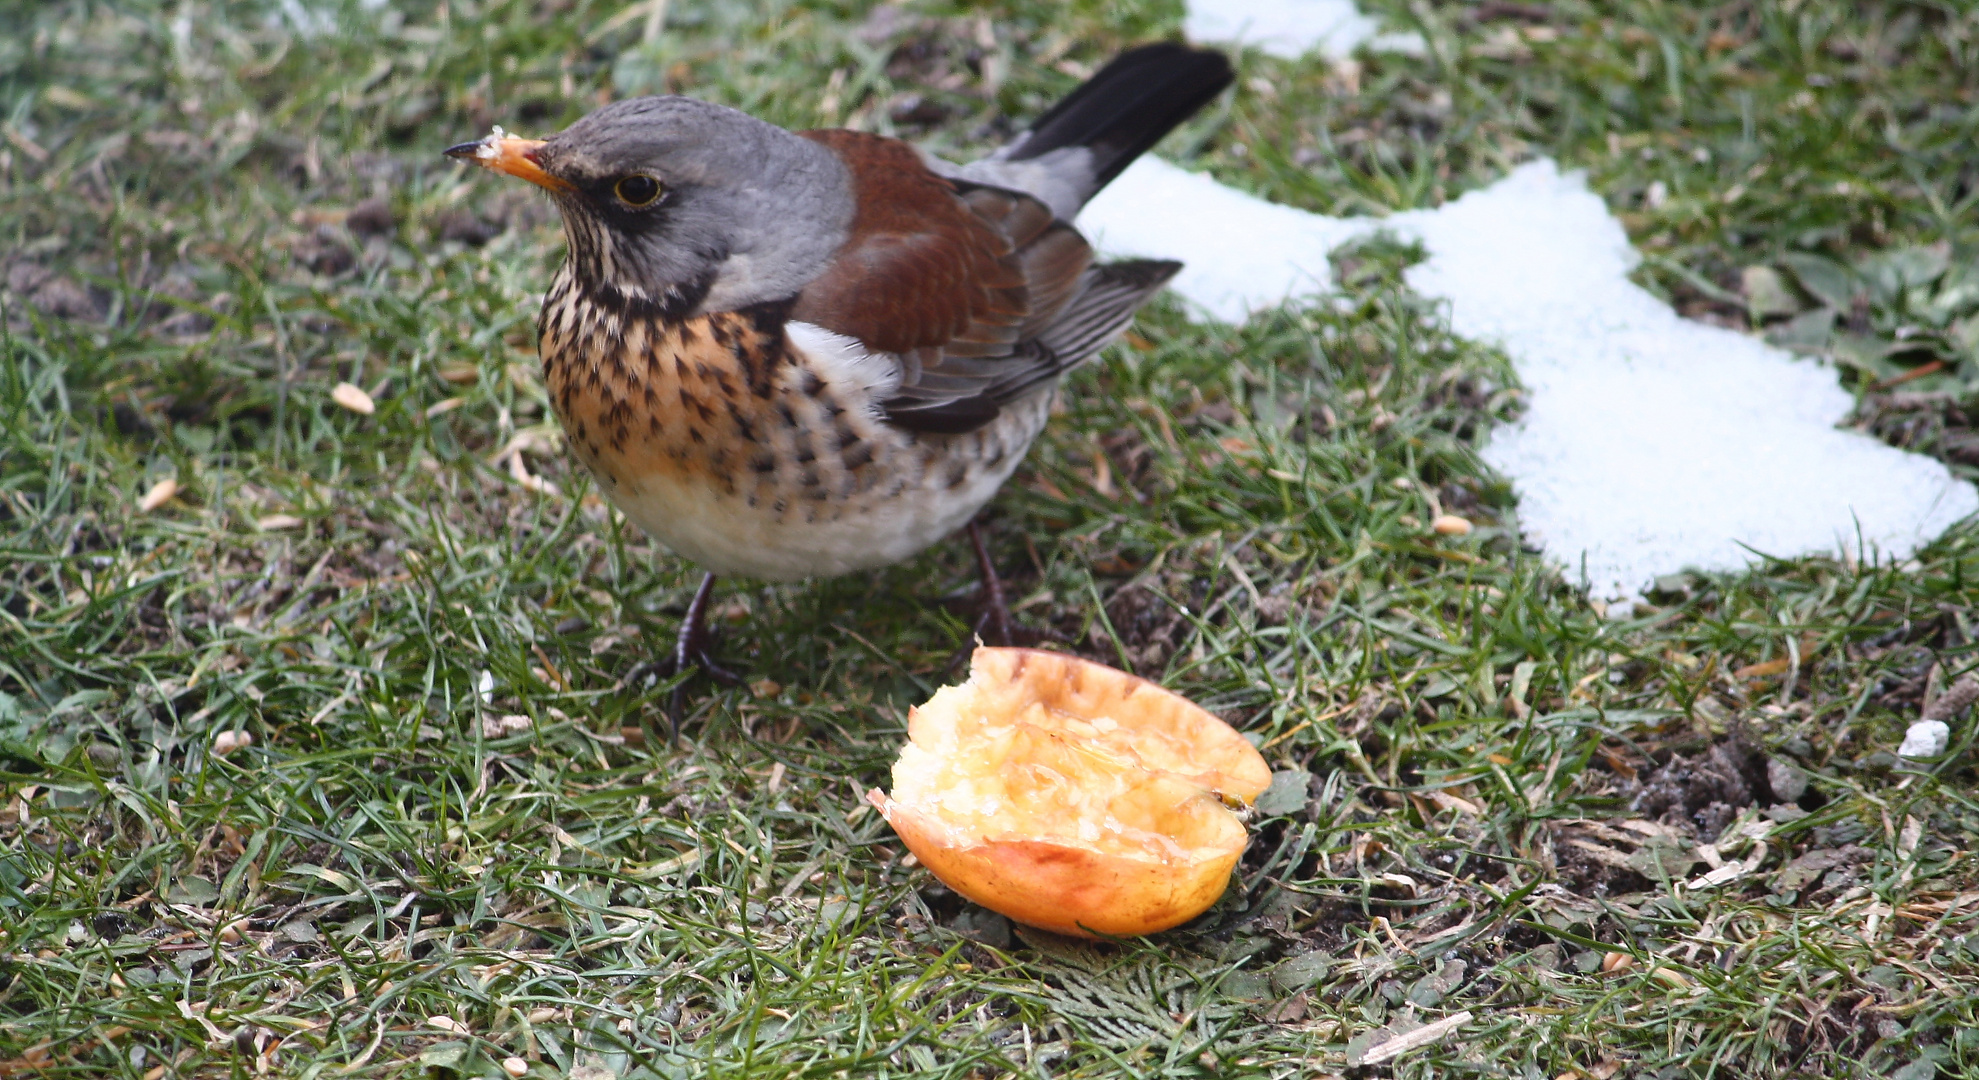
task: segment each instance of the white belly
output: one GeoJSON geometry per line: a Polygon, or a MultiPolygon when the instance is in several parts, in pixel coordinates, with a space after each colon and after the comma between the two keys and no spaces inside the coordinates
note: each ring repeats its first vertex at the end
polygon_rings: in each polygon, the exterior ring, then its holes
{"type": "Polygon", "coordinates": [[[960,436],[925,436],[910,440],[877,463],[903,480],[892,491],[883,486],[830,501],[773,500],[759,495],[752,506],[745,491],[729,494],[689,479],[658,473],[622,478],[616,487],[606,486],[608,496],[630,520],[678,554],[715,573],[784,581],[843,574],[901,563],[967,525],[1010,476],[1046,420],[1053,390],[1047,389],[1010,405],[984,430],[960,436]],[[951,467],[958,463],[965,468],[959,484],[951,467]],[[992,457],[1000,459],[993,467],[978,464],[992,457]]]}

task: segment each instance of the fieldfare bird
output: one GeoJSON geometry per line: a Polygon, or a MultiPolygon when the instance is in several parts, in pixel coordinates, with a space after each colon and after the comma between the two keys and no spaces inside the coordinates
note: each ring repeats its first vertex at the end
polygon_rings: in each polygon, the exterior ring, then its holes
{"type": "Polygon", "coordinates": [[[891,138],[847,130],[786,131],[731,109],[673,95],[612,102],[543,141],[495,133],[445,153],[546,188],[561,212],[569,253],[549,288],[537,323],[544,380],[569,442],[609,499],[634,523],[707,572],[685,618],[670,665],[725,676],[708,655],[707,606],[717,574],[784,580],[842,574],[901,562],[966,525],[980,563],[990,636],[1009,639],[1009,614],[974,520],[1042,431],[1060,378],[1112,341],[1181,265],[1148,259],[1101,263],[1070,221],[1097,191],[1232,82],[1230,63],[1218,53],[1159,43],[1124,52],[990,157],[958,167],[891,138]]]}

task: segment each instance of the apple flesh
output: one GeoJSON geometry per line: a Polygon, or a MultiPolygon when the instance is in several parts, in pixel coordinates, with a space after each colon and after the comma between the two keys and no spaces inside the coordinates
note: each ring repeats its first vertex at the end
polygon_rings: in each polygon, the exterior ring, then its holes
{"type": "Polygon", "coordinates": [[[1082,937],[1147,934],[1179,925],[1204,911],[1222,895],[1248,838],[1234,805],[1249,805],[1269,785],[1270,773],[1258,751],[1219,718],[1156,684],[1096,663],[1036,650],[978,648],[966,684],[945,688],[909,715],[909,742],[893,769],[894,791],[868,795],[920,861],[955,892],[1024,924],[1082,937]]]}

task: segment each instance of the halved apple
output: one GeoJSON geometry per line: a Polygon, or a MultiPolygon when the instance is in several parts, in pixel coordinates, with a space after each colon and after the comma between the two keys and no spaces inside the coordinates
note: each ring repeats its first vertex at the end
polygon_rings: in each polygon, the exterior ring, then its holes
{"type": "Polygon", "coordinates": [[[1270,784],[1270,770],[1252,745],[1216,716],[1154,683],[1080,658],[1028,649],[977,648],[966,684],[944,688],[909,714],[909,741],[893,769],[894,791],[868,795],[917,857],[945,884],[970,900],[1031,926],[1079,936],[1147,934],[1179,925],[1206,910],[1222,895],[1248,838],[1234,805],[1249,805],[1270,784]]]}

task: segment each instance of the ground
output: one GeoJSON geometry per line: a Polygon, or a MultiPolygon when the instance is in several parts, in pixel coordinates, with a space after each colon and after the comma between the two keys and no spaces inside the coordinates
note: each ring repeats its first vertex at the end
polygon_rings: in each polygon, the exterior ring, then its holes
{"type": "MultiPolygon", "coordinates": [[[[543,200],[437,156],[494,125],[544,133],[612,95],[684,90],[794,126],[853,124],[963,155],[994,143],[1124,45],[1177,32],[1175,3],[922,5],[674,0],[656,36],[649,6],[606,0],[450,0],[357,5],[60,0],[0,10],[0,1073],[135,1077],[382,1074],[646,1076],[1342,1075],[1575,1077],[1979,1075],[1979,890],[1970,720],[1940,761],[1899,761],[1902,731],[1971,668],[1978,529],[1961,526],[1913,559],[1763,559],[1748,575],[1664,578],[1651,604],[1613,621],[1520,545],[1514,496],[1475,451],[1521,400],[1506,358],[1452,337],[1399,280],[1411,251],[1372,243],[1341,257],[1342,298],[1229,328],[1193,324],[1166,302],[1066,389],[1062,411],[990,517],[992,545],[1033,639],[1157,677],[1255,735],[1278,775],[1230,893],[1200,921],[1146,940],[1090,945],[1033,935],[966,905],[914,865],[860,793],[885,782],[909,706],[946,680],[974,612],[967,545],[952,542],[889,572],[777,588],[731,581],[718,596],[722,653],[750,685],[694,688],[684,741],[664,741],[665,683],[626,679],[670,640],[697,575],[614,516],[562,451],[535,371],[530,324],[561,244],[543,200]],[[1362,1063],[1389,1036],[1452,1017],[1455,1030],[1396,1059],[1362,1063]],[[1441,511],[1479,523],[1461,539],[1424,528],[1441,511]]],[[[1235,93],[1162,148],[1229,183],[1330,214],[1437,205],[1541,152],[1588,171],[1647,257],[1639,279],[1690,313],[1834,357],[1862,399],[1861,426],[1973,474],[1979,12],[1958,3],[1375,4],[1429,53],[1290,63],[1246,53],[1235,93]]]]}

